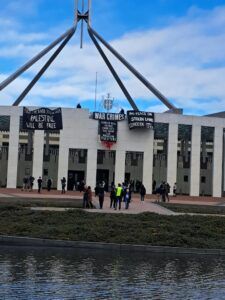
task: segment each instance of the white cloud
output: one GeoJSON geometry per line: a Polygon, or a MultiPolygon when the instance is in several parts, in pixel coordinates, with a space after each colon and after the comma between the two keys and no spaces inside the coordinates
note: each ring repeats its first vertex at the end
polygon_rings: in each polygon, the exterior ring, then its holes
{"type": "MultiPolygon", "coordinates": [[[[208,113],[220,110],[225,110],[225,87],[224,83],[225,73],[225,34],[223,29],[225,25],[225,7],[218,7],[211,11],[201,11],[195,8],[190,9],[186,17],[175,21],[168,27],[128,33],[110,43],[153,84],[177,106],[184,108],[185,112],[208,113]]],[[[79,50],[78,37],[68,45],[27,98],[26,103],[36,105],[47,99],[52,99],[50,103],[56,103],[63,106],[70,103],[71,99],[76,99],[80,102],[94,98],[94,92],[95,72],[99,73],[99,81],[98,92],[99,98],[109,91],[116,99],[125,99],[123,95],[92,43],[86,43],[83,50],[79,50]]],[[[0,48],[0,59],[11,57],[20,61],[31,57],[47,45],[45,43],[48,33],[30,33],[15,31],[8,35],[8,43],[16,40],[15,47],[5,46],[0,48]]],[[[116,60],[110,55],[116,69],[123,79],[131,95],[136,99],[143,99],[145,106],[154,111],[163,111],[167,109],[161,105],[160,100],[156,105],[155,97],[141,84],[116,60]]],[[[43,59],[29,71],[25,77],[18,80],[0,94],[0,99],[5,98],[7,103],[11,104],[13,100],[28,82],[28,77],[33,77],[47,59],[43,59]]],[[[5,78],[6,74],[2,74],[0,78],[5,78]]],[[[124,100],[124,107],[128,103],[124,100]]]]}

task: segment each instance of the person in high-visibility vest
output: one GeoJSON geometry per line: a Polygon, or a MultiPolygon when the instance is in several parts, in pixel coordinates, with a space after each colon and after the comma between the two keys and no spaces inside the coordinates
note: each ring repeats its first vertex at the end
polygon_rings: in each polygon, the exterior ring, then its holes
{"type": "Polygon", "coordinates": [[[123,190],[120,183],[119,183],[117,188],[116,189],[116,199],[115,208],[114,208],[116,211],[117,207],[118,202],[119,204],[119,211],[121,208],[121,203],[123,194],[123,190]]]}

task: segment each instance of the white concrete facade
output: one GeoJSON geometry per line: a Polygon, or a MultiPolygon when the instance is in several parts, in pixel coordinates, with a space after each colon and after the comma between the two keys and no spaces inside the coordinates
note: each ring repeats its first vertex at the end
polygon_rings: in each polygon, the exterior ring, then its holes
{"type": "MultiPolygon", "coordinates": [[[[198,196],[200,188],[200,164],[201,142],[201,126],[209,126],[214,128],[213,156],[213,171],[212,186],[213,196],[220,197],[222,193],[224,149],[223,133],[225,126],[225,119],[213,117],[202,117],[171,114],[157,114],[155,116],[155,122],[162,123],[169,124],[167,159],[167,181],[172,186],[177,180],[177,166],[178,128],[179,124],[192,125],[191,156],[190,196],[198,196]]],[[[82,109],[62,108],[63,126],[63,130],[60,131],[59,146],[58,177],[57,189],[61,189],[61,177],[67,177],[68,171],[68,157],[70,149],[87,149],[86,183],[94,187],[96,183],[97,155],[98,150],[107,150],[100,142],[98,134],[98,122],[89,117],[90,114],[88,110],[82,109]]],[[[143,182],[148,193],[152,192],[154,130],[128,130],[127,120],[118,122],[118,142],[110,149],[116,152],[115,161],[115,183],[123,182],[125,175],[125,166],[126,152],[143,152],[143,182]]],[[[7,187],[12,188],[16,188],[17,182],[17,170],[19,135],[19,121],[22,114],[22,107],[12,107],[2,106],[0,109],[0,116],[10,116],[9,150],[8,158],[7,187]]],[[[44,131],[36,131],[34,135],[33,166],[33,175],[36,179],[42,175],[43,163],[44,131]]],[[[31,107],[30,109],[36,109],[31,107]]]]}
{"type": "MultiPolygon", "coordinates": [[[[167,181],[171,186],[172,187],[177,180],[177,153],[178,133],[178,124],[176,123],[171,123],[169,124],[168,143],[168,155],[167,162],[168,160],[167,167],[167,181]]],[[[171,187],[170,194],[172,194],[172,189],[171,187]]]]}
{"type": "Polygon", "coordinates": [[[190,194],[193,196],[197,196],[199,195],[200,175],[200,157],[201,137],[201,126],[197,125],[194,124],[192,127],[192,132],[191,151],[191,175],[190,190],[190,194]]]}

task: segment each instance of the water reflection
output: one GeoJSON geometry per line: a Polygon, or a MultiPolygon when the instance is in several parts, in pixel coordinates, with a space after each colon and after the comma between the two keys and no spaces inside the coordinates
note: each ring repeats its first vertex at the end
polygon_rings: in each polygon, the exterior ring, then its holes
{"type": "Polygon", "coordinates": [[[225,258],[216,258],[209,256],[187,256],[155,255],[157,254],[148,255],[141,253],[129,253],[121,255],[115,252],[88,251],[78,250],[17,248],[11,247],[0,247],[0,299],[224,299],[225,291],[225,258]]]}

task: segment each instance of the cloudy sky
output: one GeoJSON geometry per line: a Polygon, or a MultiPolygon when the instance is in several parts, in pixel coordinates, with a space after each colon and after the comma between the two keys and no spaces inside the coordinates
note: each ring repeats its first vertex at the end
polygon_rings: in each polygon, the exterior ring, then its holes
{"type": "MultiPolygon", "coordinates": [[[[109,42],[139,71],[176,106],[184,109],[184,114],[195,114],[202,115],[225,110],[225,0],[112,0],[93,0],[92,21],[92,27],[109,42]]],[[[85,28],[84,48],[80,49],[79,41],[80,29],[79,26],[76,35],[34,88],[20,105],[75,107],[79,101],[83,107],[94,110],[95,86],[96,71],[98,75],[97,98],[96,110],[102,110],[102,97],[109,92],[115,100],[116,109],[123,108],[130,109],[129,105],[91,41],[85,28]]],[[[1,0],[0,23],[1,28],[0,43],[0,81],[2,81],[14,71],[73,25],[74,12],[73,14],[74,0],[1,0]]],[[[148,90],[119,62],[106,51],[106,53],[138,106],[140,110],[160,112],[168,109],[148,90]]],[[[47,55],[19,78],[0,93],[1,105],[11,105],[50,56],[47,55]]]]}

